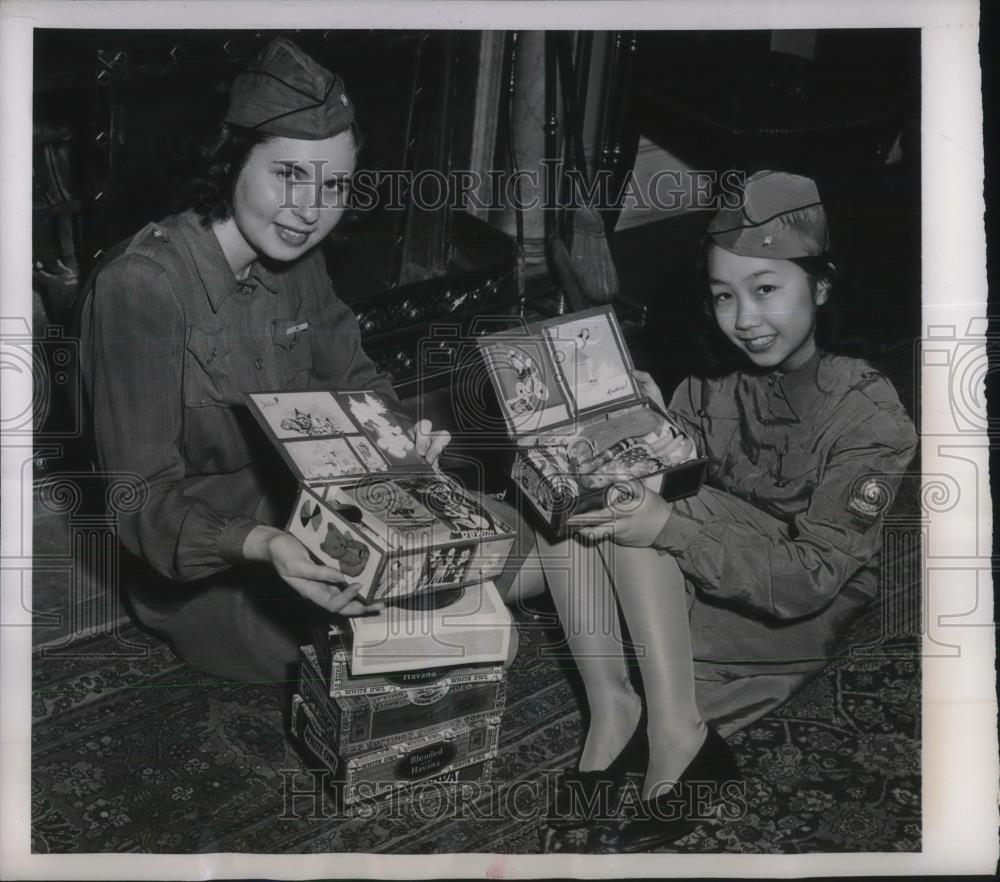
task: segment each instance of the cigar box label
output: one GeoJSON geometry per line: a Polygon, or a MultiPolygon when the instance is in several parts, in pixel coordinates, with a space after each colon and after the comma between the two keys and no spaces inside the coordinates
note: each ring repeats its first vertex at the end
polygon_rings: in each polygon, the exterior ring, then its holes
{"type": "Polygon", "coordinates": [[[449,729],[449,738],[435,734],[391,748],[347,758],[339,756],[332,746],[311,703],[297,693],[293,698],[292,732],[319,763],[333,774],[334,780],[342,784],[341,795],[345,807],[366,799],[381,797],[414,782],[440,782],[482,779],[483,765],[496,757],[499,737],[499,723],[495,717],[478,722],[467,728],[449,729]],[[480,768],[466,771],[472,765],[480,768]]]}
{"type": "Polygon", "coordinates": [[[311,688],[308,680],[301,685],[302,693],[310,703],[327,736],[342,755],[353,755],[372,751],[415,738],[434,734],[444,725],[469,726],[502,713],[505,702],[506,687],[504,682],[472,684],[452,690],[443,702],[423,705],[410,703],[379,706],[373,699],[397,696],[351,697],[331,699],[311,688]],[[354,699],[350,705],[340,704],[354,699]]]}
{"type": "MultiPolygon", "coordinates": [[[[464,780],[477,779],[477,773],[465,771],[471,766],[475,767],[492,761],[497,755],[496,749],[462,757],[455,756],[451,762],[443,767],[429,755],[425,758],[428,766],[435,766],[441,769],[436,774],[428,771],[423,774],[416,773],[412,778],[398,777],[394,766],[386,766],[370,770],[363,774],[353,774],[349,762],[345,764],[347,779],[343,792],[343,800],[346,806],[366,799],[381,798],[394,791],[404,790],[408,786],[433,782],[455,782],[464,780]]],[[[396,765],[406,766],[401,758],[396,765]]],[[[400,773],[414,769],[399,768],[400,773]]]]}
{"type": "Polygon", "coordinates": [[[442,797],[441,788],[488,782],[492,779],[494,758],[490,757],[456,768],[420,782],[418,786],[401,782],[390,789],[384,789],[378,792],[365,783],[360,784],[352,795],[354,800],[343,807],[348,817],[368,819],[377,815],[383,808],[392,805],[397,809],[407,805],[419,805],[430,801],[439,802],[442,797]]]}
{"type": "Polygon", "coordinates": [[[409,690],[421,686],[433,684],[445,679],[449,673],[449,668],[433,669],[422,671],[401,672],[394,674],[387,674],[384,679],[389,683],[409,690]]]}
{"type": "MultiPolygon", "coordinates": [[[[302,695],[308,700],[318,715],[322,717],[324,727],[338,744],[343,741],[342,720],[338,704],[327,696],[322,682],[307,663],[303,662],[301,666],[299,688],[302,695]]],[[[365,733],[362,729],[358,740],[363,739],[365,733]]]]}
{"type": "Polygon", "coordinates": [[[427,688],[403,690],[369,696],[351,696],[329,697],[308,653],[303,652],[300,681],[300,692],[309,702],[325,733],[337,751],[344,755],[352,755],[371,751],[433,732],[441,724],[466,725],[502,712],[506,697],[506,681],[502,679],[455,685],[448,682],[427,688]]]}
{"type": "Polygon", "coordinates": [[[440,742],[417,750],[407,755],[394,766],[394,777],[404,780],[409,781],[427,778],[440,772],[452,763],[457,753],[457,748],[452,742],[440,742]]]}
{"type": "Polygon", "coordinates": [[[398,743],[393,747],[351,757],[347,761],[347,773],[352,782],[359,777],[392,777],[392,769],[409,756],[421,755],[426,758],[420,762],[428,762],[430,756],[436,754],[435,749],[424,755],[425,750],[446,744],[454,747],[456,752],[452,754],[452,761],[467,760],[469,756],[485,751],[495,751],[498,745],[500,721],[498,716],[493,716],[470,725],[461,726],[458,722],[433,734],[398,743]]]}
{"type": "Polygon", "coordinates": [[[457,666],[353,676],[350,671],[348,654],[340,645],[340,637],[332,633],[323,647],[323,666],[315,647],[307,645],[300,648],[302,656],[311,663],[318,675],[322,669],[329,684],[328,693],[331,698],[355,695],[369,695],[384,694],[446,682],[452,686],[505,679],[504,667],[500,663],[457,666]]]}
{"type": "Polygon", "coordinates": [[[352,722],[351,731],[364,731],[366,740],[376,741],[405,735],[409,732],[459,720],[466,717],[501,712],[505,701],[505,684],[501,682],[480,684],[474,684],[448,691],[445,697],[436,702],[415,703],[405,700],[405,695],[385,696],[396,700],[384,703],[369,699],[354,699],[366,703],[362,706],[344,707],[340,712],[352,722]],[[358,720],[364,724],[355,730],[353,723],[358,720]]]}
{"type": "Polygon", "coordinates": [[[327,741],[319,730],[319,726],[314,719],[309,719],[304,725],[302,734],[303,740],[307,746],[316,756],[333,774],[337,775],[340,765],[340,758],[330,747],[327,741]]]}
{"type": "Polygon", "coordinates": [[[450,684],[445,683],[431,687],[408,689],[405,694],[408,700],[412,705],[425,706],[432,705],[440,701],[448,695],[451,688],[450,684]]]}
{"type": "Polygon", "coordinates": [[[294,694],[292,702],[291,724],[293,736],[299,738],[313,754],[329,771],[335,775],[339,773],[341,763],[339,757],[331,747],[328,739],[324,737],[321,725],[313,714],[312,710],[306,700],[299,694],[294,694]]]}

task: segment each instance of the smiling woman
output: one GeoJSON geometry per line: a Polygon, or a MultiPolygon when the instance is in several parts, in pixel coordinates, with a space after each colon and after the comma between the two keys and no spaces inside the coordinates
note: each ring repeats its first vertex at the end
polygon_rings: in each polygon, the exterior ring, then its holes
{"type": "Polygon", "coordinates": [[[817,309],[827,302],[829,283],[825,280],[816,280],[792,261],[742,256],[718,247],[711,249],[709,257],[709,281],[714,314],[721,331],[759,367],[786,373],[799,367],[811,358],[816,349],[815,334],[817,309]]]}
{"type": "Polygon", "coordinates": [[[230,217],[213,225],[213,230],[235,275],[239,278],[259,256],[282,262],[294,260],[326,238],[338,224],[346,208],[345,196],[356,161],[356,144],[352,133],[349,129],[332,137],[314,141],[282,137],[270,138],[253,149],[237,179],[233,195],[233,209],[230,217]]]}
{"type": "MultiPolygon", "coordinates": [[[[319,245],[341,220],[359,143],[352,104],[340,77],[319,65],[286,38],[275,39],[234,82],[227,111],[188,193],[188,209],[150,225],[112,250],[95,271],[82,298],[81,359],[99,465],[107,473],[130,473],[146,481],[148,505],[121,518],[122,568],[133,611],[141,622],[168,640],[186,661],[211,673],[238,680],[286,680],[317,607],[353,616],[370,610],[354,598],[358,588],[339,568],[315,564],[299,541],[275,525],[284,522],[294,494],[283,469],[267,468],[270,455],[266,438],[248,429],[240,405],[244,393],[267,390],[374,389],[399,405],[391,384],[362,350],[356,318],[332,290],[319,245]]],[[[433,462],[450,439],[423,420],[413,428],[415,452],[433,462]]]]}
{"type": "MultiPolygon", "coordinates": [[[[817,346],[818,320],[831,299],[834,270],[829,261],[826,216],[813,180],[766,170],[748,178],[740,207],[718,212],[706,236],[707,308],[722,335],[741,356],[740,368],[718,379],[688,378],[666,405],[707,465],[706,481],[695,495],[671,502],[636,483],[620,504],[590,514],[584,538],[615,543],[591,567],[606,566],[615,583],[553,584],[552,594],[585,685],[592,716],[577,771],[568,777],[553,806],[552,826],[583,826],[589,813],[571,808],[598,805],[602,788],[619,785],[629,771],[645,773],[640,809],[620,832],[623,851],[648,851],[687,833],[710,804],[743,787],[740,772],[724,738],[779,706],[826,664],[846,630],[876,596],[883,520],[916,449],[915,431],[890,382],[862,360],[836,356],[817,346]],[[645,727],[618,638],[593,628],[567,627],[586,620],[584,604],[599,609],[620,607],[634,645],[644,647],[638,660],[645,696],[645,727]]],[[[664,407],[664,396],[648,374],[636,372],[646,396],[664,407]]],[[[568,552],[543,548],[542,563],[568,552]]]]}

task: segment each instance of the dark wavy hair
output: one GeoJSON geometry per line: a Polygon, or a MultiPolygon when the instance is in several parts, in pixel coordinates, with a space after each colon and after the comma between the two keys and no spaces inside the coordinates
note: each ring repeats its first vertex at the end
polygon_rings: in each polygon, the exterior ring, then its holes
{"type": "MultiPolygon", "coordinates": [[[[842,278],[838,262],[832,251],[818,256],[787,259],[802,269],[808,277],[813,290],[822,282],[828,286],[827,301],[817,307],[815,336],[817,347],[823,351],[846,354],[856,354],[857,347],[854,341],[845,341],[840,336],[840,315],[838,289],[842,278]]],[[[720,374],[748,368],[748,360],[721,331],[716,318],[708,282],[708,258],[712,247],[720,247],[709,236],[702,238],[699,250],[697,266],[700,283],[698,314],[703,326],[699,329],[699,337],[706,363],[707,373],[720,374]]]]}
{"type": "MultiPolygon", "coordinates": [[[[188,180],[175,204],[177,210],[192,208],[199,216],[203,225],[208,226],[214,223],[226,220],[232,216],[235,185],[254,147],[272,140],[271,135],[223,122],[202,144],[198,151],[195,171],[188,180]]],[[[356,153],[360,156],[364,143],[362,132],[356,122],[352,122],[350,131],[354,139],[356,153]]]]}

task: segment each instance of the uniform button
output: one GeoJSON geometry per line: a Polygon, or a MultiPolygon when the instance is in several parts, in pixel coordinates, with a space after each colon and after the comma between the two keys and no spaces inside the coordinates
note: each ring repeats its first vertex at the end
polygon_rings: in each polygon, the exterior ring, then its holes
{"type": "Polygon", "coordinates": [[[705,410],[703,409],[698,409],[696,412],[697,416],[702,418],[706,416],[707,415],[705,410]]]}
{"type": "Polygon", "coordinates": [[[256,369],[259,370],[263,369],[264,365],[264,360],[258,357],[254,363],[256,369]]]}

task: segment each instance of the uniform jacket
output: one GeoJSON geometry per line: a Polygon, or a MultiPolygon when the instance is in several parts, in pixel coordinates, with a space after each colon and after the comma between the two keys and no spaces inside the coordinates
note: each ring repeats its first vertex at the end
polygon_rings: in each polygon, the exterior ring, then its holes
{"type": "Polygon", "coordinates": [[[789,669],[813,670],[829,657],[848,624],[876,595],[883,519],[917,448],[916,432],[890,381],[864,361],[818,352],[804,365],[786,375],[737,373],[713,380],[690,378],[677,387],[670,405],[709,462],[705,485],[695,497],[677,502],[654,546],[675,556],[692,589],[691,626],[696,658],[728,664],[734,672],[755,672],[775,662],[789,669]]]}
{"type": "Polygon", "coordinates": [[[359,328],[351,311],[333,292],[319,248],[292,264],[269,267],[256,263],[248,280],[236,281],[215,236],[189,211],[145,227],[95,273],[81,313],[81,360],[99,466],[106,471],[134,473],[146,481],[149,497],[140,511],[120,518],[120,536],[125,547],[170,580],[189,581],[210,575],[241,559],[244,540],[256,523],[276,523],[286,496],[294,494],[294,480],[241,402],[240,393],[276,389],[375,389],[397,400],[388,379],[362,351],[359,328]]]}

